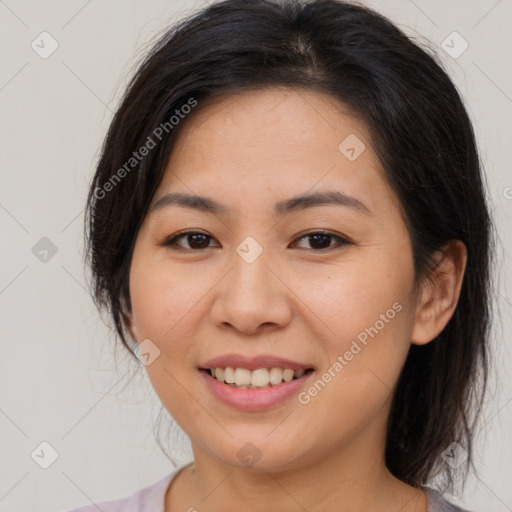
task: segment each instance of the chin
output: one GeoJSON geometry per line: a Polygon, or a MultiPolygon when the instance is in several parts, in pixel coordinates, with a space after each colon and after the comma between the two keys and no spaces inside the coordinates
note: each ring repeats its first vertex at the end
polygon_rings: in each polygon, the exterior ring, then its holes
{"type": "Polygon", "coordinates": [[[211,454],[224,463],[240,470],[246,470],[256,472],[274,472],[295,469],[307,464],[304,452],[298,453],[297,447],[302,445],[298,440],[294,441],[288,438],[285,443],[279,438],[272,440],[264,437],[268,435],[268,431],[260,436],[254,436],[238,437],[231,441],[229,445],[221,452],[211,454]]]}

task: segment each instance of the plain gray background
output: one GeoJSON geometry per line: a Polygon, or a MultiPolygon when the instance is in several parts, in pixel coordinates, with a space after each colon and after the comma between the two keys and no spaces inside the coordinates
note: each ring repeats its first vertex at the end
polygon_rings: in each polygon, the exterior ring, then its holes
{"type": "MultiPolygon", "coordinates": [[[[0,269],[0,297],[2,348],[0,363],[0,511],[57,511],[96,501],[123,497],[161,478],[173,469],[154,439],[153,428],[161,406],[143,370],[130,381],[133,365],[127,364],[113,337],[98,315],[89,296],[83,261],[83,210],[87,188],[106,130],[127,78],[153,37],[183,15],[203,6],[204,2],[167,0],[135,1],[78,0],[56,1],[0,0],[0,127],[2,263],[0,269]],[[35,462],[43,441],[49,443],[59,456],[46,470],[35,462]],[[40,33],[47,31],[59,47],[45,59],[39,53],[51,50],[52,40],[40,33]]],[[[448,1],[374,0],[366,3],[388,16],[411,36],[431,41],[465,99],[475,127],[486,172],[491,205],[499,231],[497,295],[493,355],[495,363],[481,429],[476,438],[476,462],[480,476],[471,475],[462,494],[449,499],[472,510],[512,511],[512,402],[510,334],[512,330],[510,291],[510,263],[512,208],[511,139],[511,0],[448,1]],[[468,47],[457,59],[442,49],[445,39],[458,52],[466,40],[468,47]]],[[[178,464],[192,459],[188,440],[175,428],[169,441],[178,464]]],[[[43,445],[45,457],[51,452],[43,445]]]]}

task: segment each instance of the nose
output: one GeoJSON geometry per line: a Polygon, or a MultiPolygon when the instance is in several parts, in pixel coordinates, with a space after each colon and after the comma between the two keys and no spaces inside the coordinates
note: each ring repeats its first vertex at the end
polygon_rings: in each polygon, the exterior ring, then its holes
{"type": "Polygon", "coordinates": [[[264,332],[284,327],[291,321],[291,303],[288,296],[289,292],[274,264],[269,266],[264,253],[250,264],[237,254],[231,259],[232,268],[218,286],[219,286],[215,301],[211,310],[211,317],[213,322],[223,329],[231,328],[248,335],[264,332]]]}

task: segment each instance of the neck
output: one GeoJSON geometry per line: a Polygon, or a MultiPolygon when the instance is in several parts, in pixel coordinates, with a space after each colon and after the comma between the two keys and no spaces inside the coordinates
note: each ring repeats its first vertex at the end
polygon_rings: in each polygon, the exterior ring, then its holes
{"type": "Polygon", "coordinates": [[[166,498],[166,511],[185,510],[208,512],[223,512],[227,510],[249,510],[253,512],[268,512],[270,505],[281,512],[295,512],[302,509],[311,512],[322,512],[336,510],[347,512],[366,512],[373,509],[382,512],[425,512],[427,508],[426,496],[423,492],[396,479],[385,466],[383,453],[376,457],[377,447],[366,444],[366,449],[355,439],[349,446],[345,446],[321,459],[317,458],[296,462],[286,469],[256,468],[241,468],[228,464],[193,445],[195,463],[181,471],[169,488],[166,498]]]}

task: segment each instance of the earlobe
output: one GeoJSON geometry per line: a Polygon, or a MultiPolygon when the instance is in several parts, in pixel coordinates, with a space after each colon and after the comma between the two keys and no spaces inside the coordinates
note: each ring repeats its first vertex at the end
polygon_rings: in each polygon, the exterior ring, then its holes
{"type": "Polygon", "coordinates": [[[436,254],[436,265],[431,274],[430,278],[426,278],[422,284],[420,298],[417,305],[415,322],[411,336],[411,343],[418,345],[422,345],[431,341],[442,332],[455,311],[460,295],[467,259],[467,251],[463,242],[459,240],[451,240],[442,247],[436,254]]]}

